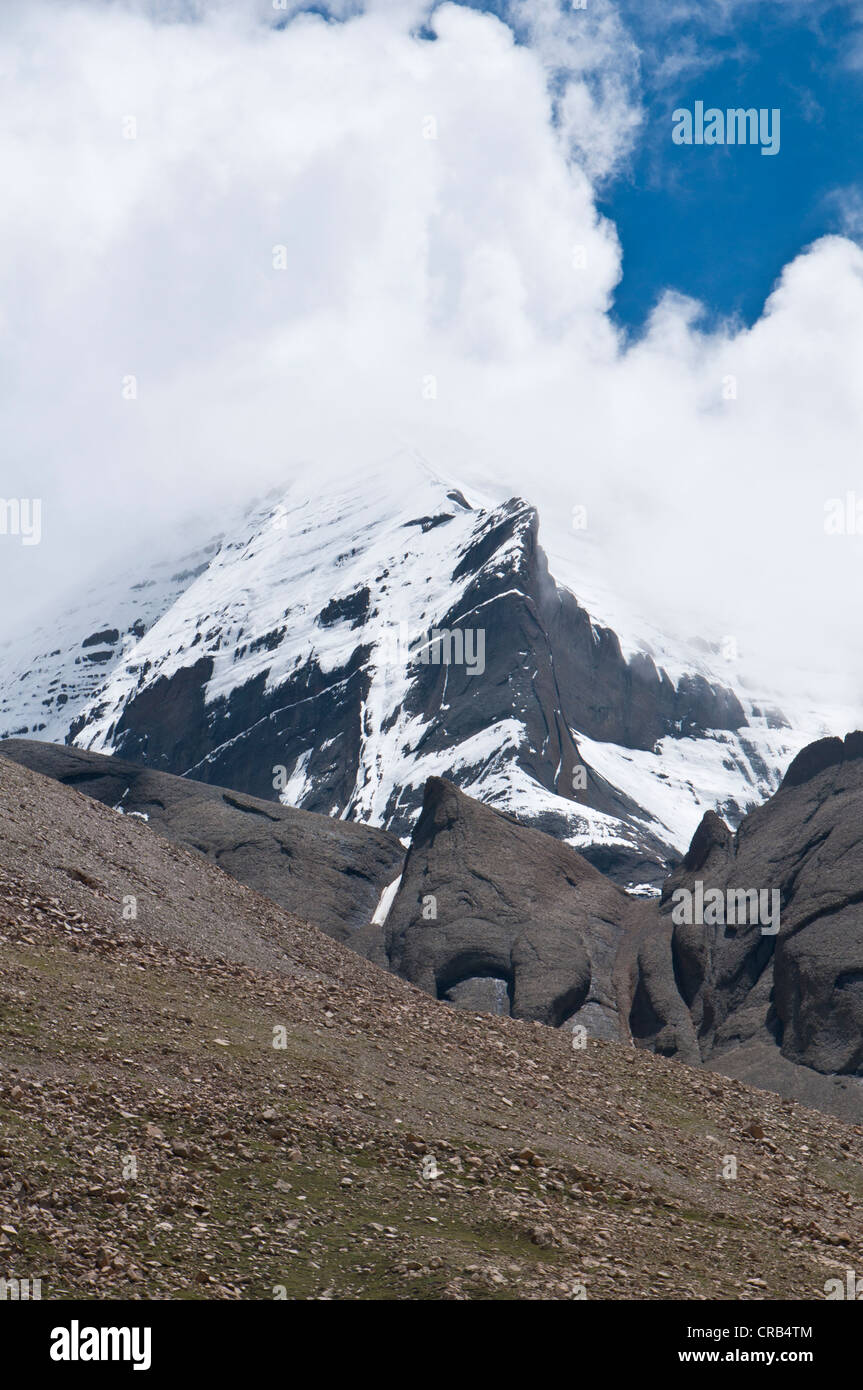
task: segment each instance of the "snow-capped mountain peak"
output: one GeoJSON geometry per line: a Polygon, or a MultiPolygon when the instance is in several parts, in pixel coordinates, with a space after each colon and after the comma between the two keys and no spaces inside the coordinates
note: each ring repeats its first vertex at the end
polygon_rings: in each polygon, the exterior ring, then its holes
{"type": "Polygon", "coordinates": [[[625,644],[581,602],[575,574],[565,587],[548,572],[536,510],[522,498],[482,495],[438,473],[409,449],[382,467],[334,484],[307,474],[257,507],[223,537],[182,565],[162,565],[147,585],[114,583],[109,596],[91,595],[52,628],[63,636],[38,660],[23,650],[7,665],[0,693],[1,733],[74,740],[78,745],[309,809],[407,832],[418,812],[428,776],[445,776],[478,798],[567,840],[628,886],[648,891],[682,849],[708,806],[734,818],[774,790],[789,759],[822,729],[805,720],[799,727],[730,685],[702,650],[675,651],[656,633],[625,644]]]}

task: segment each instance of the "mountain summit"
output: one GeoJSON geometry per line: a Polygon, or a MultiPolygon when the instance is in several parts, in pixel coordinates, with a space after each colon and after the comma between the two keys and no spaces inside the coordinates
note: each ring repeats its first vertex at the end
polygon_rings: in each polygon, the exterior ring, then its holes
{"type": "Polygon", "coordinates": [[[634,645],[597,619],[578,596],[578,565],[590,563],[584,548],[564,580],[553,575],[540,543],[537,511],[522,498],[482,499],[406,454],[399,465],[319,491],[300,481],[256,508],[237,529],[193,555],[90,600],[50,628],[51,652],[21,646],[6,663],[0,693],[0,736],[54,739],[336,818],[365,822],[406,837],[420,812],[426,779],[443,776],[472,796],[568,842],[621,885],[650,895],[681,856],[704,812],[715,808],[733,823],[777,788],[783,769],[808,737],[728,683],[703,651],[679,652],[672,665],[645,640],[634,645]]]}

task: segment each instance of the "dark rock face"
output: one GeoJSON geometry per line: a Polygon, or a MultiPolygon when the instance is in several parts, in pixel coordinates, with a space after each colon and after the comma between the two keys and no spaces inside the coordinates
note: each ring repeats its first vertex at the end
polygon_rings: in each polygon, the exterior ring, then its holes
{"type": "MultiPolygon", "coordinates": [[[[626,662],[614,632],[596,626],[571,594],[555,585],[539,542],[536,510],[515,499],[486,518],[452,575],[470,580],[457,608],[440,616],[440,627],[454,630],[465,624],[465,613],[484,627],[486,664],[482,677],[469,675],[466,666],[416,665],[405,707],[406,714],[419,715],[430,724],[421,751],[444,752],[519,712],[527,736],[516,760],[545,789],[617,817],[638,817],[641,808],[587,766],[587,787],[573,792],[573,769],[584,761],[571,731],[578,728],[591,738],[651,750],[660,737],[714,728],[737,729],[747,722],[735,695],[697,678],[684,678],[677,689],[645,654],[626,662]],[[495,561],[504,550],[506,562],[495,561]]],[[[402,834],[418,801],[400,789],[388,811],[388,824],[402,834]]],[[[551,834],[564,829],[549,818],[540,828],[551,834]]]]}
{"type": "MultiPolygon", "coordinates": [[[[715,850],[722,856],[728,855],[731,844],[731,832],[723,820],[714,812],[708,811],[704,816],[694,835],[682,864],[683,872],[694,872],[703,868],[709,861],[715,850]]],[[[671,886],[677,881],[671,878],[663,888],[663,899],[670,894],[671,886]]]]}
{"type": "Polygon", "coordinates": [[[354,936],[368,926],[384,888],[397,879],[405,850],[398,839],[387,832],[283,806],[145,768],[118,759],[61,746],[23,740],[0,741],[0,754],[123,812],[146,817],[153,830],[168,839],[205,855],[231,876],[338,939],[354,945],[354,936]]]}
{"type": "MultiPolygon", "coordinates": [[[[315,789],[303,809],[326,815],[345,806],[354,784],[363,704],[368,692],[368,677],[363,668],[369,649],[358,646],[347,666],[325,676],[315,662],[308,664],[275,690],[266,690],[266,671],[207,706],[204,691],[213,671],[212,658],[202,658],[168,676],[160,676],[127,703],[113,729],[112,744],[117,755],[160,770],[235,789],[263,799],[278,800],[273,778],[275,767],[291,767],[304,755],[315,789]]],[[[79,723],[72,726],[69,737],[72,741],[84,726],[79,723]]]]}
{"type": "Polygon", "coordinates": [[[660,922],[640,941],[630,1020],[636,1043],[691,1060],[695,1054],[715,1068],[752,1066],[752,1078],[863,1120],[863,735],[855,733],[843,740],[823,740],[800,752],[775,796],[745,818],[734,836],[715,815],[705,816],[682,865],[663,888],[660,922]],[[719,888],[727,905],[729,892],[778,891],[781,908],[779,931],[773,935],[751,920],[710,924],[675,920],[675,891],[684,887],[694,894],[700,881],[704,893],[719,888]],[[837,1076],[850,1078],[837,1091],[837,1076]]]}
{"type": "Polygon", "coordinates": [[[82,641],[82,648],[92,647],[98,645],[104,645],[113,647],[119,640],[120,635],[118,629],[114,628],[110,628],[91,634],[82,641]]]}
{"type": "MultiPolygon", "coordinates": [[[[683,677],[677,689],[644,653],[627,662],[613,631],[595,625],[573,595],[555,583],[538,540],[538,515],[533,508],[515,498],[487,518],[457,566],[453,576],[471,578],[458,609],[444,615],[440,626],[454,628],[464,623],[464,614],[481,614],[485,632],[486,669],[481,679],[467,675],[464,667],[419,666],[406,705],[407,712],[435,721],[423,751],[445,750],[519,712],[527,735],[518,763],[546,789],[614,816],[638,816],[641,808],[587,766],[587,788],[573,792],[573,768],[585,764],[571,731],[576,728],[592,739],[651,750],[660,738],[717,729],[738,729],[747,722],[735,694],[698,678],[683,677]],[[504,549],[506,562],[493,563],[504,549]]],[[[550,823],[541,826],[550,834],[563,828],[550,823]]]]}
{"type": "Polygon", "coordinates": [[[490,1001],[513,1016],[559,1026],[565,1022],[584,1024],[592,1036],[619,1037],[618,1001],[614,967],[620,941],[641,921],[640,906],[626,897],[574,850],[475,801],[441,778],[430,778],[426,786],[422,813],[413,835],[398,892],[386,921],[386,950],[390,968],[432,994],[470,1008],[488,1007],[490,1001]]]}
{"type": "Polygon", "coordinates": [[[852,761],[863,757],[863,733],[856,731],[848,734],[844,740],[834,737],[821,739],[805,747],[795,758],[790,765],[781,784],[782,788],[801,785],[808,781],[827,768],[837,766],[846,761],[852,761]]]}

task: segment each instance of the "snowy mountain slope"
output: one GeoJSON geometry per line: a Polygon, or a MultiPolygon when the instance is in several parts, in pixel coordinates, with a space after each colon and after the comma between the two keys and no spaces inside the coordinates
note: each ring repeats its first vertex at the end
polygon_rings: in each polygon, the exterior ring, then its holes
{"type": "Polygon", "coordinates": [[[771,793],[797,749],[826,730],[809,716],[786,722],[726,685],[727,669],[702,650],[674,650],[660,633],[626,637],[626,648],[578,599],[549,574],[534,509],[520,499],[480,497],[433,473],[422,461],[406,453],[377,472],[331,488],[300,481],[253,513],[203,560],[159,573],[150,589],[117,591],[111,609],[115,638],[88,644],[109,610],[95,599],[56,626],[67,635],[57,655],[9,669],[0,689],[0,733],[74,738],[76,744],[327,814],[389,827],[404,836],[417,816],[428,776],[445,776],[479,799],[567,840],[620,881],[649,891],[688,842],[705,809],[716,807],[733,820],[771,793]]]}
{"type": "Polygon", "coordinates": [[[0,738],[29,735],[50,742],[63,742],[73,719],[99,690],[109,675],[131,652],[149,627],[170,608],[188,585],[206,568],[218,549],[218,540],[186,553],[182,549],[169,556],[90,583],[67,610],[53,613],[38,627],[0,642],[0,738]]]}

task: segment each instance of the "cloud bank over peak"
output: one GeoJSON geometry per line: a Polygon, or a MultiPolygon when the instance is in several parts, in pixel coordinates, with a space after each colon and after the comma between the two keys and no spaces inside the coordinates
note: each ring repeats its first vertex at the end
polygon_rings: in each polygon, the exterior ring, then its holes
{"type": "Polygon", "coordinates": [[[848,238],[824,238],[790,263],[754,327],[703,330],[699,305],[668,294],[635,344],[626,342],[608,314],[627,250],[597,208],[597,185],[622,164],[639,131],[638,55],[612,5],[592,3],[587,12],[533,0],[498,17],[459,5],[374,4],[337,22],[306,13],[275,13],[272,6],[10,2],[2,10],[4,216],[0,222],[0,413],[6,445],[0,497],[42,497],[44,542],[27,550],[0,537],[0,583],[19,597],[6,619],[56,595],[83,554],[123,552],[184,511],[213,509],[288,479],[299,466],[359,470],[408,442],[439,467],[538,499],[547,531],[578,555],[579,536],[564,536],[573,505],[582,504],[609,584],[667,626],[737,636],[754,670],[775,672],[788,658],[805,673],[824,668],[831,696],[859,674],[853,603],[863,537],[825,534],[824,503],[863,485],[858,458],[863,412],[857,369],[863,353],[863,252],[848,238]]]}

